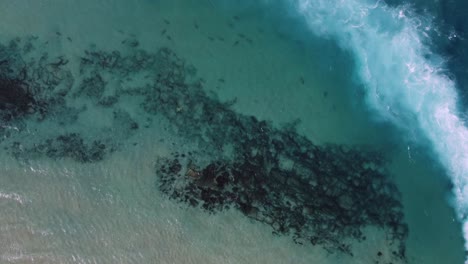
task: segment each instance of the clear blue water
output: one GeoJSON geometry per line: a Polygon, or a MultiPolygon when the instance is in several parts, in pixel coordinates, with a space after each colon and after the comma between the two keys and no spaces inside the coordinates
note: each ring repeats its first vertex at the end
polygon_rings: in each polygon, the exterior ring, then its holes
{"type": "Polygon", "coordinates": [[[7,263],[439,263],[463,263],[468,242],[468,131],[465,124],[467,73],[465,3],[453,1],[434,1],[302,0],[258,2],[217,0],[195,1],[49,1],[18,1],[0,1],[0,103],[1,165],[0,208],[4,213],[0,218],[0,260],[7,263]]]}

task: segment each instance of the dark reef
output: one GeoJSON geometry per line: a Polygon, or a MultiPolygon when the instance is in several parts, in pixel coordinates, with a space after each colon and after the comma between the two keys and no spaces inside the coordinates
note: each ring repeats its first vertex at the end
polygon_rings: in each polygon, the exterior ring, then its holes
{"type": "MultiPolygon", "coordinates": [[[[174,135],[199,147],[189,152],[177,152],[165,157],[156,157],[157,187],[171,199],[212,213],[231,208],[238,209],[249,218],[270,225],[276,234],[291,235],[296,243],[320,245],[331,252],[338,251],[353,255],[349,240],[366,240],[362,230],[369,225],[384,229],[390,244],[394,245],[394,258],[405,259],[405,245],[408,229],[404,222],[399,192],[385,171],[385,160],[376,152],[363,148],[335,145],[319,146],[297,133],[293,124],[278,129],[268,122],[237,113],[231,107],[232,102],[220,102],[214,95],[208,95],[204,89],[205,82],[196,76],[196,69],[167,48],[162,48],[153,54],[138,48],[137,41],[132,39],[124,41],[122,51],[102,51],[92,47],[80,57],[78,76],[73,76],[68,67],[69,60],[62,56],[53,57],[46,54],[38,56],[25,56],[35,49],[32,40],[15,40],[8,47],[0,45],[0,111],[3,122],[10,124],[31,121],[40,123],[47,120],[65,128],[52,136],[32,139],[29,143],[14,141],[9,143],[10,152],[18,158],[29,158],[42,155],[54,159],[69,158],[82,163],[97,162],[118,149],[120,145],[140,129],[141,119],[148,120],[158,117],[169,121],[174,135]],[[95,128],[89,135],[67,130],[89,107],[111,115],[111,127],[95,128]],[[131,99],[138,104],[135,111],[144,116],[139,119],[123,108],[122,100],[131,99]],[[78,101],[86,103],[77,106],[78,101]]],[[[12,136],[3,130],[5,139],[12,136]]],[[[18,132],[21,137],[25,131],[20,128],[18,132]]]]}

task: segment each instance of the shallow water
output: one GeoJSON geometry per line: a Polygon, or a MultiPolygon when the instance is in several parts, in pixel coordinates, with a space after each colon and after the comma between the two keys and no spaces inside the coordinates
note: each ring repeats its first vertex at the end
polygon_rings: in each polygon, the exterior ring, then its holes
{"type": "MultiPolygon", "coordinates": [[[[292,7],[281,12],[276,5],[239,3],[235,8],[230,3],[211,1],[48,1],[0,2],[0,35],[5,44],[18,36],[23,43],[31,35],[38,37],[30,40],[35,48],[29,54],[20,49],[20,54],[37,61],[44,52],[48,52],[47,62],[56,62],[56,56],[63,55],[69,61],[57,75],[68,81],[67,69],[74,77],[70,90],[76,92],[83,77],[79,67],[86,50],[116,51],[132,54],[135,47],[154,55],[162,47],[168,47],[197,70],[196,77],[202,79],[207,102],[228,102],[238,119],[251,115],[270,122],[269,127],[282,131],[284,125],[299,120],[296,130],[319,147],[331,143],[379,151],[388,162],[386,175],[400,190],[404,219],[410,231],[405,241],[407,263],[462,263],[464,256],[461,226],[449,202],[451,185],[447,174],[429,147],[422,146],[418,130],[409,133],[387,120],[382,120],[367,104],[366,90],[356,74],[359,63],[353,52],[345,49],[334,38],[314,33],[292,7]]],[[[150,114],[141,107],[141,94],[121,97],[115,105],[102,107],[88,94],[96,91],[84,89],[83,95],[68,94],[65,99],[72,110],[48,110],[43,118],[38,112],[4,124],[1,161],[0,209],[4,212],[0,218],[1,260],[8,263],[338,263],[405,262],[391,255],[395,248],[384,229],[369,224],[362,229],[367,239],[359,242],[349,237],[342,239],[350,243],[354,256],[323,249],[323,245],[295,244],[291,235],[274,235],[272,227],[248,217],[235,208],[214,213],[170,199],[158,188],[159,179],[155,169],[156,160],[175,152],[200,151],[201,159],[218,154],[230,158],[232,153],[224,149],[219,153],[216,147],[200,144],[188,131],[198,123],[180,123],[179,119],[189,107],[180,102],[157,111],[173,108],[171,114],[150,114]],[[78,133],[87,145],[97,140],[107,147],[103,152],[89,150],[74,141],[60,145],[60,140],[43,142],[68,133],[78,133]],[[35,147],[42,144],[45,151],[36,151],[35,147]]],[[[104,96],[116,95],[129,88],[139,88],[152,83],[142,74],[106,72],[104,96]]],[[[98,68],[84,68],[85,76],[98,68]]],[[[222,107],[214,112],[229,111],[222,107]]],[[[226,123],[226,131],[234,125],[226,123]]]]}

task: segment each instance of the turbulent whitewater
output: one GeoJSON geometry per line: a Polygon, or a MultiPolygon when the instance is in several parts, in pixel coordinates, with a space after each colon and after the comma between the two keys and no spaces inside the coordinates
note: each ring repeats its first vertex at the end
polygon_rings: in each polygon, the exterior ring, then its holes
{"type": "Polygon", "coordinates": [[[380,115],[391,120],[410,132],[422,131],[433,147],[441,161],[447,168],[454,184],[453,193],[455,197],[455,205],[459,219],[464,223],[465,240],[468,240],[468,131],[459,115],[457,107],[457,96],[455,83],[442,73],[444,66],[444,59],[431,52],[429,34],[432,29],[430,21],[413,13],[407,6],[393,8],[380,1],[357,1],[349,0],[343,1],[299,0],[294,3],[305,19],[311,30],[320,35],[335,38],[342,47],[353,52],[356,58],[357,74],[364,85],[369,106],[377,110],[380,115]]]}

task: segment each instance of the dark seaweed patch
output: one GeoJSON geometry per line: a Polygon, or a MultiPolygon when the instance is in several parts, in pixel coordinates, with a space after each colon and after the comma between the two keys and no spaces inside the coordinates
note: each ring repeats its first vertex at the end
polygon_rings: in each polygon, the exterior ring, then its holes
{"type": "Polygon", "coordinates": [[[100,99],[104,92],[106,83],[100,75],[99,73],[93,72],[93,73],[90,77],[84,78],[84,79],[79,86],[78,89],[75,94],[76,96],[80,95],[84,95],[91,98],[100,99]]]}
{"type": "MultiPolygon", "coordinates": [[[[387,230],[390,243],[401,243],[396,254],[399,258],[405,259],[404,241],[409,233],[403,221],[402,205],[399,201],[399,192],[379,170],[383,160],[371,153],[366,153],[361,150],[351,149],[344,149],[338,146],[314,147],[309,143],[303,151],[292,145],[282,148],[273,147],[269,153],[260,153],[252,154],[248,151],[231,160],[215,160],[203,167],[197,166],[196,156],[190,155],[182,161],[177,158],[162,158],[157,161],[156,170],[160,178],[158,187],[171,198],[194,206],[198,206],[210,212],[214,212],[229,208],[236,208],[249,217],[269,225],[273,228],[275,234],[292,234],[295,242],[301,244],[308,242],[314,245],[322,245],[331,252],[338,250],[352,255],[351,249],[343,238],[353,238],[359,241],[365,240],[361,230],[368,225],[378,226],[387,230]]],[[[277,141],[281,141],[290,136],[277,131],[277,141]]],[[[296,143],[301,142],[289,138],[296,143]]]]}
{"type": "MultiPolygon", "coordinates": [[[[129,138],[140,126],[120,105],[120,101],[130,97],[139,104],[136,108],[150,120],[152,116],[164,117],[172,123],[174,135],[198,145],[199,152],[176,153],[157,159],[156,173],[160,190],[172,199],[213,213],[230,208],[237,209],[250,218],[271,226],[275,234],[291,235],[298,244],[322,245],[331,252],[339,251],[353,255],[347,239],[364,240],[363,227],[376,226],[386,230],[388,241],[397,248],[393,254],[395,258],[405,259],[405,240],[409,230],[404,222],[399,192],[384,171],[385,161],[378,153],[361,148],[335,145],[319,146],[297,133],[293,125],[277,128],[266,121],[234,112],[230,107],[233,102],[220,102],[215,95],[209,95],[204,91],[205,81],[196,77],[196,69],[167,47],[152,53],[139,49],[136,40],[123,41],[125,52],[117,51],[106,52],[93,47],[86,51],[80,59],[79,76],[72,76],[67,67],[68,60],[64,57],[50,58],[45,54],[25,68],[21,58],[14,54],[16,42],[0,51],[0,55],[13,54],[0,61],[0,81],[6,88],[0,95],[0,100],[12,102],[10,106],[5,103],[0,110],[9,108],[25,113],[39,112],[42,119],[49,118],[55,122],[72,123],[83,110],[70,107],[66,101],[79,97],[90,105],[98,106],[112,114],[112,128],[100,132],[101,138],[114,137],[112,145],[105,140],[76,133],[60,134],[25,147],[19,142],[13,144],[12,153],[18,157],[44,155],[53,159],[70,158],[80,162],[97,162],[116,149],[116,145],[129,138]],[[122,87],[109,87],[109,76],[122,87]],[[75,78],[82,80],[75,86],[75,78]],[[74,118],[58,118],[66,115],[74,118]]],[[[19,115],[10,115],[11,120],[19,115]]]]}
{"type": "Polygon", "coordinates": [[[79,134],[73,133],[58,136],[55,138],[48,139],[42,144],[37,145],[31,148],[23,148],[19,142],[15,142],[12,146],[13,152],[15,156],[20,157],[42,154],[50,158],[55,159],[70,158],[80,162],[85,163],[101,161],[106,153],[114,150],[108,148],[104,143],[98,140],[93,141],[88,144],[79,134]]]}
{"type": "Polygon", "coordinates": [[[34,106],[36,102],[32,95],[28,92],[25,86],[21,81],[13,79],[0,78],[0,107],[1,119],[7,121],[20,116],[25,115],[32,111],[34,106]]]}

